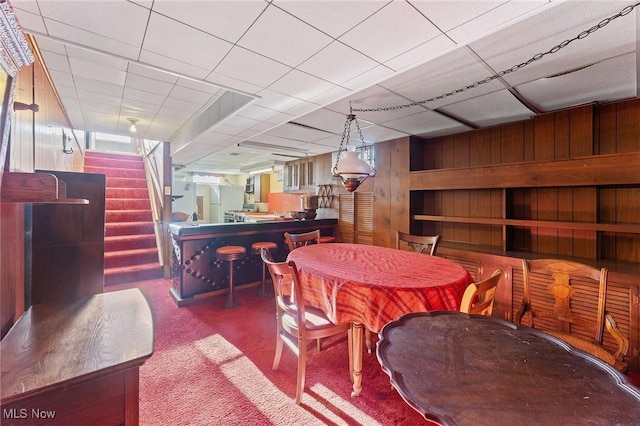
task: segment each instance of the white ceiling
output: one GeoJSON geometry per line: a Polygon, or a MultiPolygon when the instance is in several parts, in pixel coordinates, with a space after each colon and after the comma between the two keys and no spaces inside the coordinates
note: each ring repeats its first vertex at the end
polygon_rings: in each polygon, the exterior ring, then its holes
{"type": "MultiPolygon", "coordinates": [[[[9,0],[25,33],[34,35],[74,129],[128,135],[129,118],[136,118],[139,137],[171,141],[172,162],[193,171],[232,173],[259,164],[338,150],[350,103],[354,109],[374,109],[420,102],[412,107],[356,112],[367,144],[409,135],[437,136],[524,119],[539,113],[586,103],[614,101],[638,96],[640,16],[636,9],[587,36],[516,71],[452,95],[440,97],[520,64],[620,12],[633,1],[563,1],[521,0],[506,1],[360,0],[333,1],[311,0],[157,0],[153,1],[93,0],[9,0]],[[258,145],[242,148],[247,141],[258,145]]],[[[352,131],[350,146],[361,144],[352,131]]]]}

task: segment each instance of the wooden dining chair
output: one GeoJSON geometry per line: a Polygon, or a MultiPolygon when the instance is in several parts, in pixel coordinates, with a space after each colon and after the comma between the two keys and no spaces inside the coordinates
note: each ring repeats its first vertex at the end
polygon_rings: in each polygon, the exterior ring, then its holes
{"type": "Polygon", "coordinates": [[[422,236],[405,233],[400,231],[396,231],[396,248],[399,249],[405,246],[409,246],[414,251],[420,253],[425,253],[431,255],[435,255],[435,254],[440,237],[440,235],[428,236],[422,236]]]}
{"type": "Polygon", "coordinates": [[[319,244],[321,240],[320,230],[314,230],[316,231],[305,232],[307,233],[292,234],[286,231],[284,234],[285,243],[289,249],[291,251],[298,247],[310,244],[319,244]]]}
{"type": "MultiPolygon", "coordinates": [[[[619,330],[613,317],[605,311],[607,294],[608,276],[608,268],[598,268],[576,262],[554,259],[540,259],[532,260],[522,259],[523,269],[524,295],[521,306],[516,316],[516,322],[520,325],[527,316],[525,325],[542,330],[608,363],[620,371],[625,371],[628,366],[624,361],[629,348],[629,341],[619,330]],[[605,330],[610,334],[617,347],[614,353],[603,345],[605,330]]],[[[610,342],[609,347],[614,348],[610,342]]]]}
{"type": "Polygon", "coordinates": [[[494,302],[496,289],[504,271],[497,269],[492,274],[490,277],[479,282],[470,284],[466,289],[463,295],[460,308],[460,312],[472,314],[477,314],[491,316],[494,302]]]}
{"type": "Polygon", "coordinates": [[[276,349],[272,369],[277,371],[285,343],[298,357],[296,395],[296,404],[300,405],[302,394],[304,390],[307,349],[307,341],[319,339],[347,332],[349,355],[349,376],[352,371],[351,359],[352,360],[351,324],[333,324],[321,310],[305,305],[297,269],[293,261],[285,262],[274,262],[268,250],[262,249],[261,256],[270,273],[273,282],[276,302],[276,316],[277,332],[276,349]]]}

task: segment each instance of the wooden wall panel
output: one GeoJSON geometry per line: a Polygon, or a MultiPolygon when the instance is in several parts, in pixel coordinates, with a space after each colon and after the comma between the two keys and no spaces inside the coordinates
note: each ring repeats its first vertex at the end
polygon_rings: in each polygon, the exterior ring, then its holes
{"type": "Polygon", "coordinates": [[[534,117],[535,129],[535,145],[534,160],[553,160],[555,148],[554,146],[555,124],[554,116],[552,113],[534,117]]]}
{"type": "MultiPolygon", "coordinates": [[[[378,245],[391,246],[395,245],[395,231],[404,229],[404,232],[409,232],[410,214],[409,185],[409,181],[406,177],[406,171],[409,167],[410,156],[409,151],[409,138],[401,138],[391,142],[390,147],[390,153],[391,157],[390,166],[390,178],[388,190],[390,197],[390,202],[389,223],[387,237],[383,242],[385,244],[379,244],[377,239],[380,232],[376,227],[375,232],[374,244],[378,245]]],[[[379,226],[376,222],[375,227],[379,226]]]]}
{"type": "Polygon", "coordinates": [[[501,126],[501,158],[503,163],[513,163],[522,162],[524,159],[524,126],[522,121],[501,126]]]}
{"type": "Polygon", "coordinates": [[[616,152],[620,153],[640,151],[640,98],[616,104],[616,125],[617,131],[616,148],[616,152]]]}
{"type": "Polygon", "coordinates": [[[25,309],[25,289],[24,252],[25,248],[24,217],[25,212],[22,204],[0,204],[0,293],[3,297],[0,297],[0,339],[4,336],[9,329],[22,314],[25,309]]]}
{"type": "Polygon", "coordinates": [[[460,168],[465,167],[469,167],[470,163],[470,146],[469,133],[464,133],[458,134],[453,137],[453,149],[455,154],[453,158],[453,167],[460,168]]]}
{"type": "MultiPolygon", "coordinates": [[[[391,165],[392,157],[392,146],[393,142],[385,142],[376,146],[375,158],[376,162],[376,177],[367,179],[373,181],[374,187],[373,193],[375,194],[376,204],[376,208],[373,219],[373,238],[374,244],[386,246],[391,242],[391,219],[393,207],[391,187],[392,188],[393,173],[391,165]]],[[[358,189],[356,193],[362,192],[364,189],[358,189]]],[[[408,162],[404,165],[408,167],[408,162]]]]}
{"type": "Polygon", "coordinates": [[[590,105],[569,110],[570,115],[569,132],[570,141],[569,154],[571,158],[582,156],[594,155],[593,142],[593,107],[590,105]]]}
{"type": "Polygon", "coordinates": [[[469,166],[473,167],[482,166],[487,166],[491,164],[491,131],[488,129],[484,129],[476,132],[469,133],[469,166]]]}
{"type": "Polygon", "coordinates": [[[554,154],[553,159],[566,159],[570,158],[570,112],[566,110],[564,111],[560,111],[554,114],[554,136],[552,141],[554,146],[554,154]]]}
{"type": "Polygon", "coordinates": [[[611,154],[617,152],[616,141],[617,130],[616,127],[616,108],[615,104],[609,104],[598,107],[594,113],[594,154],[611,154]]]}

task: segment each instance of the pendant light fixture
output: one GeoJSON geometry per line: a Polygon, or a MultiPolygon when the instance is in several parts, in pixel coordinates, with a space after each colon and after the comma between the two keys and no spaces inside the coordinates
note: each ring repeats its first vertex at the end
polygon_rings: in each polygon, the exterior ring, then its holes
{"type": "Polygon", "coordinates": [[[350,106],[350,113],[346,116],[346,120],[338,153],[336,160],[336,164],[333,169],[333,175],[340,178],[346,190],[350,192],[354,191],[369,177],[375,176],[376,171],[369,164],[371,160],[368,150],[357,119],[350,106]],[[368,162],[360,158],[360,153],[354,150],[349,150],[349,143],[351,126],[354,122],[361,142],[362,150],[366,155],[368,162]]]}
{"type": "Polygon", "coordinates": [[[129,118],[127,119],[131,124],[129,130],[132,133],[136,133],[137,130],[136,125],[136,123],[140,120],[138,120],[134,118],[129,118]]]}

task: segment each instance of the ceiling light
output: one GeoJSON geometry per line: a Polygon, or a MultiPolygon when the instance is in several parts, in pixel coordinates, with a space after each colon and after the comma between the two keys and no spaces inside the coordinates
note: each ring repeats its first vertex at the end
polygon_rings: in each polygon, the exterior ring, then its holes
{"type": "Polygon", "coordinates": [[[346,117],[344,129],[335,165],[333,169],[333,174],[341,179],[346,190],[353,193],[367,178],[375,175],[376,171],[365,161],[359,157],[360,153],[356,151],[352,151],[348,149],[348,145],[350,137],[351,124],[355,123],[360,139],[362,145],[362,149],[370,161],[368,150],[357,119],[355,115],[351,111],[346,117]]]}
{"type": "Polygon", "coordinates": [[[129,118],[127,119],[131,124],[129,130],[131,133],[135,133],[137,130],[136,126],[135,124],[140,120],[138,120],[134,118],[129,118]]]}

